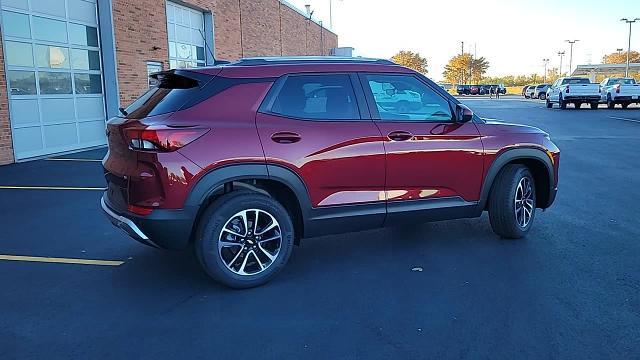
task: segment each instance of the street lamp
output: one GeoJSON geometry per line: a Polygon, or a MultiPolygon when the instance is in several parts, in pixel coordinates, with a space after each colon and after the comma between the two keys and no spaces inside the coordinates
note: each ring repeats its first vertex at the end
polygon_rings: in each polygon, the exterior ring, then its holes
{"type": "Polygon", "coordinates": [[[546,57],[544,60],[543,58],[544,66],[544,78],[543,82],[546,83],[547,66],[549,61],[548,57],[547,59],[546,57]]]}
{"type": "Polygon", "coordinates": [[[563,57],[565,54],[565,52],[563,51],[559,51],[558,54],[560,57],[559,75],[560,76],[562,76],[562,63],[563,57]]]}
{"type": "Polygon", "coordinates": [[[640,18],[635,18],[632,20],[630,20],[626,18],[623,18],[619,20],[629,24],[629,30],[628,47],[625,72],[625,77],[628,77],[629,69],[630,56],[631,36],[632,24],[639,20],[640,20],[640,18]]]}
{"type": "Polygon", "coordinates": [[[580,40],[566,40],[570,45],[570,62],[569,71],[569,75],[571,75],[572,67],[572,61],[573,45],[580,40]]]}

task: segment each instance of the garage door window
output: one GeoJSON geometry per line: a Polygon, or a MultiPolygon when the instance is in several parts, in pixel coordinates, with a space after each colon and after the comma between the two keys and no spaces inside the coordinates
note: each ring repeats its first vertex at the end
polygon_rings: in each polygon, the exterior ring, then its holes
{"type": "Polygon", "coordinates": [[[167,26],[169,45],[169,54],[170,68],[189,68],[203,66],[205,65],[204,17],[202,12],[183,6],[168,2],[166,8],[167,14],[167,26]]]}

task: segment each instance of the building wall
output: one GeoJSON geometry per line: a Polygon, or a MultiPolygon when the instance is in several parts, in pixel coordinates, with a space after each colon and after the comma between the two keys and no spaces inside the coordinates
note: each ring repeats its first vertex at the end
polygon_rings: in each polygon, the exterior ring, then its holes
{"type": "MultiPolygon", "coordinates": [[[[11,133],[11,128],[9,120],[9,116],[7,86],[6,79],[4,71],[0,71],[0,146],[0,165],[11,163],[14,162],[11,133]]],[[[4,58],[2,46],[2,42],[0,42],[0,68],[4,70],[4,58]]]]}
{"type": "MultiPolygon", "coordinates": [[[[176,3],[212,12],[214,16],[215,54],[217,60],[236,60],[243,57],[291,55],[328,55],[331,48],[337,47],[337,36],[328,30],[309,20],[305,16],[278,0],[183,0],[176,3]]],[[[147,88],[146,73],[146,61],[161,61],[168,69],[168,46],[166,24],[165,0],[113,0],[113,15],[119,89],[121,105],[126,106],[141,94],[147,88]]]]}
{"type": "MultiPolygon", "coordinates": [[[[338,41],[337,36],[300,13],[278,0],[175,0],[176,3],[212,12],[214,17],[215,49],[216,59],[233,61],[243,57],[261,56],[328,55],[331,48],[337,47],[338,41]]],[[[158,61],[164,63],[164,69],[168,68],[168,47],[165,0],[112,0],[114,35],[115,39],[120,105],[125,107],[147,89],[146,61],[158,61]]],[[[0,143],[0,165],[14,162],[8,104],[7,87],[4,71],[0,71],[0,143]]],[[[4,69],[4,59],[0,41],[0,69],[4,69]]]]}

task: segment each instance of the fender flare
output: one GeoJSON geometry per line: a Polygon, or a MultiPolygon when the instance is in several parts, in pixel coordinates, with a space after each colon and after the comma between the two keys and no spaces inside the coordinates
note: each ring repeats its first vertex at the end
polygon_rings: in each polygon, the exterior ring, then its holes
{"type": "Polygon", "coordinates": [[[555,182],[554,168],[550,158],[544,151],[536,148],[521,148],[515,149],[506,150],[495,158],[488,171],[480,193],[479,208],[481,210],[485,209],[491,189],[495,179],[502,168],[507,164],[515,160],[526,159],[533,159],[542,162],[545,166],[548,172],[549,184],[548,183],[550,195],[553,191],[555,182]]]}
{"type": "Polygon", "coordinates": [[[226,183],[233,181],[251,179],[273,180],[281,183],[289,188],[295,195],[298,201],[303,217],[303,221],[306,221],[311,207],[311,201],[308,191],[301,178],[293,171],[284,167],[277,165],[261,163],[244,163],[242,164],[229,165],[213,169],[203,175],[191,189],[185,202],[185,207],[199,208],[213,192],[222,187],[226,183]]]}

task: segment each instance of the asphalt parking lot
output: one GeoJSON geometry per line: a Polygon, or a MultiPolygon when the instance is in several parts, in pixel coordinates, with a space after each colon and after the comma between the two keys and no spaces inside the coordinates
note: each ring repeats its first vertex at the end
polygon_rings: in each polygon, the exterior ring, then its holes
{"type": "Polygon", "coordinates": [[[103,181],[100,161],[105,149],[0,167],[0,285],[0,359],[54,358],[362,359],[491,358],[631,359],[640,356],[640,109],[547,110],[542,102],[511,97],[496,99],[466,97],[461,99],[482,117],[537,126],[550,133],[561,150],[560,189],[555,205],[539,215],[528,238],[516,241],[499,240],[493,233],[486,218],[425,224],[304,240],[281,275],[264,287],[241,291],[223,288],[207,278],[190,252],[165,252],[139,245],[112,226],[98,209],[103,181]],[[40,257],[62,258],[65,263],[38,262],[40,257]]]}

